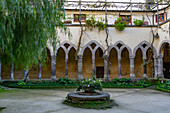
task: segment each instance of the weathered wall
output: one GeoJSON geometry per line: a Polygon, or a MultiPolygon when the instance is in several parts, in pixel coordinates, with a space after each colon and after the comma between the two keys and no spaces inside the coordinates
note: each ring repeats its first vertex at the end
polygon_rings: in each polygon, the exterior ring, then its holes
{"type": "Polygon", "coordinates": [[[109,73],[110,77],[111,78],[118,78],[118,55],[115,49],[112,49],[109,56],[109,69],[110,75],[109,73]]]}
{"type": "Polygon", "coordinates": [[[61,77],[65,77],[65,53],[63,49],[61,47],[58,51],[56,59],[56,76],[57,78],[61,77]]]}
{"type": "Polygon", "coordinates": [[[136,53],[135,60],[135,65],[134,63],[135,67],[135,75],[137,78],[141,78],[143,76],[144,72],[143,69],[144,71],[143,67],[139,68],[143,63],[143,58],[141,49],[138,49],[136,53]],[[138,75],[137,70],[139,70],[139,74],[138,75]]]}
{"type": "Polygon", "coordinates": [[[76,66],[76,59],[75,58],[76,50],[72,48],[69,53],[68,58],[68,77],[71,78],[77,78],[77,70],[75,73],[75,68],[79,68],[76,66]]]}
{"type": "MultiPolygon", "coordinates": [[[[47,79],[51,78],[51,57],[50,52],[51,51],[47,50],[48,61],[44,64],[46,65],[42,65],[41,70],[41,75],[43,79],[47,79]]],[[[38,77],[38,72],[37,74],[37,79],[38,77]]]]}
{"type": "Polygon", "coordinates": [[[83,57],[83,65],[82,63],[83,67],[83,78],[91,78],[92,76],[92,55],[91,51],[87,48],[84,52],[83,57]]]}
{"type": "Polygon", "coordinates": [[[125,49],[122,51],[121,58],[121,72],[122,78],[129,78],[130,76],[130,63],[129,54],[127,49],[125,49]]]}

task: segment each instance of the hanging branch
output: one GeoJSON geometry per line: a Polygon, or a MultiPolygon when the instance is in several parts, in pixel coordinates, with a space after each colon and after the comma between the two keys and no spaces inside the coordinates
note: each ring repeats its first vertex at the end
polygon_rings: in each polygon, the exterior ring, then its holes
{"type": "MultiPolygon", "coordinates": [[[[109,63],[109,59],[108,58],[104,56],[107,51],[108,51],[109,47],[108,41],[109,31],[108,26],[107,13],[107,0],[105,0],[105,6],[106,4],[105,9],[105,16],[106,28],[105,27],[106,36],[105,40],[107,48],[105,50],[103,54],[104,59],[109,63]]],[[[106,78],[107,82],[109,80],[108,73],[108,68],[106,73],[107,75],[107,80],[106,78]]],[[[108,67],[109,69],[109,65],[108,63],[108,67]]]]}
{"type": "Polygon", "coordinates": [[[77,47],[77,50],[75,54],[76,65],[75,66],[75,79],[77,77],[76,74],[77,74],[78,66],[78,60],[79,58],[78,54],[80,50],[81,41],[82,39],[83,33],[84,29],[83,31],[83,26],[81,22],[81,0],[79,0],[79,17],[80,15],[79,22],[80,26],[81,30],[80,28],[81,32],[80,30],[80,35],[77,47]]]}
{"type": "MultiPolygon", "coordinates": [[[[147,61],[144,63],[139,67],[138,66],[137,73],[139,76],[139,77],[143,77],[142,76],[139,71],[140,69],[146,65],[147,65],[152,62],[152,58],[154,54],[154,46],[153,45],[155,36],[154,33],[152,26],[151,27],[152,38],[151,47],[151,55],[149,57],[148,61],[147,61]]],[[[145,12],[150,24],[151,24],[151,21],[149,17],[147,12],[145,10],[145,12]]],[[[146,77],[145,79],[147,79],[146,77]]]]}

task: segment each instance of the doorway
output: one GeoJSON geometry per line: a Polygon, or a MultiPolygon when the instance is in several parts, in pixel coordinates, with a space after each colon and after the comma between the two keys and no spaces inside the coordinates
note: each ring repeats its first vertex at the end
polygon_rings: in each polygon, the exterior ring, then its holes
{"type": "Polygon", "coordinates": [[[170,79],[170,63],[168,63],[164,62],[163,65],[163,70],[164,78],[170,79]]]}
{"type": "Polygon", "coordinates": [[[96,78],[104,78],[104,67],[103,66],[101,67],[96,67],[96,78]]]}

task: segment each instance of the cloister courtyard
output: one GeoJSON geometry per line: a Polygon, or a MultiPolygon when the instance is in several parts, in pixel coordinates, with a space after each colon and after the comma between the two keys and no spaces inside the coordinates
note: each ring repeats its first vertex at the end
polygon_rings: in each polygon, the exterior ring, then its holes
{"type": "Polygon", "coordinates": [[[86,109],[78,108],[71,107],[64,104],[63,103],[64,100],[67,94],[76,90],[77,89],[24,89],[10,88],[6,88],[5,87],[6,91],[0,94],[0,106],[3,107],[7,107],[2,111],[0,112],[5,113],[170,113],[170,108],[169,110],[170,102],[170,95],[169,93],[161,92],[156,90],[148,89],[122,89],[114,88],[116,89],[105,88],[104,91],[108,92],[110,95],[112,100],[113,98],[118,105],[109,109],[103,110],[86,109]]]}

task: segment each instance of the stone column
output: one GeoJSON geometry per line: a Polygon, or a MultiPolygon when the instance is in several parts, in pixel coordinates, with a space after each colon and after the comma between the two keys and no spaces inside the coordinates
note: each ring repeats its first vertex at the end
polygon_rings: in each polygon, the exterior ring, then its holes
{"type": "Polygon", "coordinates": [[[1,59],[0,61],[0,81],[1,79],[1,59]]]}
{"type": "Polygon", "coordinates": [[[118,57],[118,75],[120,79],[122,77],[121,72],[121,57],[122,56],[118,57]]]}
{"type": "Polygon", "coordinates": [[[51,57],[51,79],[56,79],[56,56],[54,55],[52,56],[51,57]]]}
{"type": "Polygon", "coordinates": [[[109,80],[110,79],[108,71],[110,70],[107,68],[109,68],[108,65],[108,59],[109,61],[108,57],[109,58],[106,54],[104,57],[104,76],[105,80],[109,80]]]}
{"type": "Polygon", "coordinates": [[[41,62],[39,60],[38,69],[38,79],[41,79],[41,62]]]}
{"type": "Polygon", "coordinates": [[[130,57],[130,78],[135,78],[134,65],[134,57],[130,57]]]}
{"type": "Polygon", "coordinates": [[[163,69],[163,55],[159,55],[158,58],[158,77],[164,78],[163,69]]]}
{"type": "Polygon", "coordinates": [[[13,73],[14,69],[14,63],[12,62],[10,73],[11,79],[14,80],[14,71],[13,73]]]}
{"type": "Polygon", "coordinates": [[[143,65],[144,69],[144,73],[143,77],[145,78],[149,77],[147,75],[147,67],[146,60],[148,59],[144,58],[143,59],[144,67],[143,65]]]}
{"type": "Polygon", "coordinates": [[[66,52],[65,64],[65,77],[68,77],[68,54],[66,52]]]}
{"type": "Polygon", "coordinates": [[[92,56],[92,76],[95,76],[95,53],[93,53],[92,56]]]}
{"type": "Polygon", "coordinates": [[[80,55],[78,57],[78,80],[82,80],[83,78],[83,71],[82,73],[83,69],[83,65],[82,67],[83,60],[83,57],[84,56],[80,55]]]}
{"type": "Polygon", "coordinates": [[[154,72],[155,75],[154,76],[155,80],[158,76],[158,58],[154,58],[154,68],[155,74],[154,72]]]}

